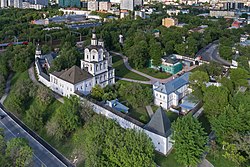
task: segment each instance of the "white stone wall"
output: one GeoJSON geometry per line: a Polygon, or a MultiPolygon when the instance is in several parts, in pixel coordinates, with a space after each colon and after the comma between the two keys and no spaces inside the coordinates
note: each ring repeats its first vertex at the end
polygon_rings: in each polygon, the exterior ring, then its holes
{"type": "MultiPolygon", "coordinates": [[[[172,144],[170,141],[170,137],[167,138],[149,131],[123,118],[104,108],[96,104],[89,101],[87,101],[93,108],[93,109],[96,113],[101,114],[108,118],[115,120],[121,127],[127,129],[127,128],[145,132],[146,134],[151,140],[155,148],[155,150],[165,155],[172,149],[172,144]]],[[[83,100],[84,99],[80,97],[80,99],[81,99],[83,100]]]]}

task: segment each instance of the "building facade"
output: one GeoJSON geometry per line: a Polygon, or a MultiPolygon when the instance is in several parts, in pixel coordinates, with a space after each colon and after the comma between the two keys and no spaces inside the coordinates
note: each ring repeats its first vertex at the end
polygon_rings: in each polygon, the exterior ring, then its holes
{"type": "Polygon", "coordinates": [[[168,28],[172,26],[174,26],[178,24],[178,20],[174,18],[163,18],[162,21],[162,25],[168,28]]]}
{"type": "Polygon", "coordinates": [[[153,86],[154,105],[160,106],[165,109],[168,109],[172,107],[173,106],[178,106],[181,99],[185,96],[190,92],[188,88],[189,78],[189,73],[190,72],[186,73],[181,76],[166,83],[161,84],[159,83],[155,83],[153,86]]]}
{"type": "Polygon", "coordinates": [[[62,7],[81,7],[81,5],[80,0],[59,0],[59,6],[62,7]]]}

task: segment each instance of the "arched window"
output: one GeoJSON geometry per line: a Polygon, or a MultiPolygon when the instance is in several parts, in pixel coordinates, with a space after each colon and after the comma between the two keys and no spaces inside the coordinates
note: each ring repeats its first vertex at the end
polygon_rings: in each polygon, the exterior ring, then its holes
{"type": "Polygon", "coordinates": [[[98,63],[96,66],[96,72],[98,69],[98,63]]]}

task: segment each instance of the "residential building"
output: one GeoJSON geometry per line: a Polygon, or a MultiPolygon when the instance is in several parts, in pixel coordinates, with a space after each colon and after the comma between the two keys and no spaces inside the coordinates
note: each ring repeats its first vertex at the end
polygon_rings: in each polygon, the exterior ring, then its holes
{"type": "Polygon", "coordinates": [[[233,11],[224,11],[218,10],[220,11],[216,10],[210,10],[210,16],[213,17],[219,18],[220,17],[232,18],[235,17],[235,12],[233,11]]]}
{"type": "Polygon", "coordinates": [[[134,7],[138,6],[142,6],[143,4],[142,0],[121,0],[120,9],[124,10],[128,10],[133,11],[134,9],[134,7]]]}
{"type": "Polygon", "coordinates": [[[14,7],[15,8],[22,8],[22,4],[23,0],[14,0],[14,5],[13,3],[14,7]]]}
{"type": "Polygon", "coordinates": [[[4,8],[8,6],[7,0],[1,0],[1,5],[0,3],[2,9],[3,8],[4,8]]]}
{"type": "Polygon", "coordinates": [[[88,1],[88,5],[87,9],[90,11],[97,11],[98,9],[98,1],[88,1]]]}
{"type": "Polygon", "coordinates": [[[173,106],[178,106],[181,99],[189,93],[188,84],[189,86],[189,78],[190,72],[188,72],[179,77],[172,80],[166,83],[162,83],[162,84],[158,82],[153,85],[153,89],[154,103],[155,105],[160,106],[165,109],[168,109],[172,107],[173,106]]]}
{"type": "Polygon", "coordinates": [[[99,11],[107,11],[111,9],[111,3],[109,2],[102,1],[100,2],[99,3],[99,11]]]}
{"type": "Polygon", "coordinates": [[[173,55],[169,55],[171,56],[166,56],[162,58],[161,59],[162,62],[160,66],[157,67],[153,66],[152,61],[150,63],[150,68],[153,68],[158,69],[163,72],[166,72],[171,74],[175,74],[182,70],[182,63],[173,55]]]}
{"type": "Polygon", "coordinates": [[[175,18],[163,18],[162,21],[162,25],[168,28],[172,26],[174,26],[178,24],[178,20],[175,18]]]}
{"type": "Polygon", "coordinates": [[[138,17],[142,18],[143,19],[147,18],[146,17],[145,12],[143,11],[135,11],[134,15],[135,19],[138,17]]]}
{"type": "Polygon", "coordinates": [[[106,101],[106,105],[107,105],[112,108],[116,110],[117,111],[122,112],[127,114],[129,112],[129,108],[118,101],[118,99],[116,99],[114,100],[106,101]]]}
{"type": "Polygon", "coordinates": [[[80,0],[59,0],[59,6],[62,7],[81,7],[80,0]]]}

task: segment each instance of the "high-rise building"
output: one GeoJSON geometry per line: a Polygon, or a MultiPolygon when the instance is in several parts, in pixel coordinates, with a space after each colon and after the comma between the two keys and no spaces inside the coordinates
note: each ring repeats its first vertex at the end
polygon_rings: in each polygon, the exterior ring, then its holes
{"type": "Polygon", "coordinates": [[[81,5],[80,0],[59,0],[59,6],[62,7],[81,7],[81,5]]]}
{"type": "Polygon", "coordinates": [[[132,11],[134,10],[134,0],[121,0],[120,9],[124,9],[132,11]]]}
{"type": "Polygon", "coordinates": [[[14,4],[13,4],[15,8],[22,8],[22,2],[24,1],[20,0],[14,0],[14,4]]]}
{"type": "Polygon", "coordinates": [[[14,5],[14,0],[8,0],[8,7],[13,7],[14,5]]]}
{"type": "Polygon", "coordinates": [[[0,2],[1,2],[0,6],[1,4],[1,8],[7,7],[7,0],[1,0],[0,2]]]}

